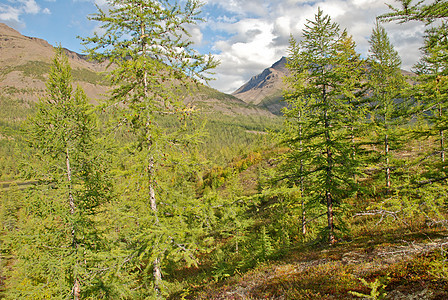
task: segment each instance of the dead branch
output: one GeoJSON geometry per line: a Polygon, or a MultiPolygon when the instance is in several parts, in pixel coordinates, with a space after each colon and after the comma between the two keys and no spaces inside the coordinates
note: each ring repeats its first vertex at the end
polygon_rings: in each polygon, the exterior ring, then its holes
{"type": "Polygon", "coordinates": [[[380,215],[381,217],[381,219],[375,224],[378,225],[383,221],[383,220],[385,216],[390,216],[397,220],[401,221],[404,224],[408,226],[407,222],[406,222],[397,216],[399,212],[390,211],[386,210],[378,209],[376,210],[370,210],[362,212],[357,213],[353,216],[355,217],[362,216],[375,216],[380,215]]]}

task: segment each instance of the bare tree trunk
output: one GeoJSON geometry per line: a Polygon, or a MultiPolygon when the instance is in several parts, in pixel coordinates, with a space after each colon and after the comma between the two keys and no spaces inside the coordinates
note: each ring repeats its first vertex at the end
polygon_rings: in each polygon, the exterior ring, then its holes
{"type": "MultiPolygon", "coordinates": [[[[66,152],[66,167],[67,177],[68,187],[69,199],[70,213],[73,215],[75,211],[75,206],[74,199],[72,193],[72,185],[70,159],[69,154],[69,150],[67,147],[66,152]]],[[[74,238],[74,228],[72,228],[72,234],[74,238]]]]}
{"type": "Polygon", "coordinates": [[[159,297],[161,293],[161,286],[160,288],[162,277],[160,265],[160,258],[158,257],[154,260],[153,267],[153,274],[155,282],[155,287],[156,296],[159,297]]]}
{"type": "MultiPolygon", "coordinates": [[[[352,125],[350,129],[351,131],[351,135],[352,151],[352,162],[354,162],[356,158],[356,150],[355,139],[354,128],[352,125]]],[[[352,164],[353,169],[352,174],[353,179],[356,184],[357,181],[356,170],[354,168],[352,164]]]]}
{"type": "Polygon", "coordinates": [[[74,283],[73,290],[74,300],[79,300],[80,298],[80,285],[78,280],[76,279],[74,283]]]}
{"type": "Polygon", "coordinates": [[[154,178],[153,180],[154,174],[154,158],[151,156],[149,160],[148,170],[149,182],[149,187],[150,205],[151,209],[155,214],[157,211],[157,206],[155,194],[154,183],[154,178]]]}
{"type": "Polygon", "coordinates": [[[385,166],[386,188],[386,192],[388,193],[390,192],[391,182],[391,178],[389,160],[389,144],[388,135],[386,132],[384,140],[385,152],[385,166]]]}
{"type": "MultiPolygon", "coordinates": [[[[330,144],[331,140],[329,131],[330,129],[330,125],[328,117],[328,111],[325,107],[324,115],[325,137],[327,144],[326,148],[327,164],[326,173],[327,171],[326,178],[326,193],[325,193],[327,209],[327,218],[329,234],[329,244],[335,244],[334,227],[334,218],[333,205],[333,201],[330,189],[333,179],[333,168],[332,170],[333,164],[333,159],[331,150],[328,145],[330,144]]],[[[323,88],[323,98],[325,102],[327,101],[326,90],[325,85],[323,88]]]]}
{"type": "Polygon", "coordinates": [[[305,236],[307,231],[306,224],[306,214],[305,201],[303,195],[303,184],[301,188],[302,199],[301,204],[302,210],[301,227],[302,231],[302,235],[305,236]]]}
{"type": "Polygon", "coordinates": [[[335,243],[334,228],[334,221],[333,204],[332,197],[331,193],[327,191],[326,193],[327,207],[327,218],[329,233],[329,242],[331,245],[335,243]]]}
{"type": "MultiPolygon", "coordinates": [[[[154,183],[154,158],[151,156],[149,159],[148,171],[149,181],[149,186],[150,206],[155,216],[156,220],[156,226],[159,222],[157,215],[157,206],[155,194],[154,183]]],[[[153,270],[154,284],[156,295],[160,297],[160,286],[162,278],[161,270],[160,265],[160,258],[156,257],[153,263],[153,270]]]]}
{"type": "MultiPolygon", "coordinates": [[[[71,175],[72,177],[70,162],[69,150],[70,149],[66,148],[66,167],[68,187],[68,194],[70,210],[71,215],[74,215],[76,207],[75,208],[75,203],[72,192],[72,180],[71,175]]],[[[79,281],[75,272],[76,264],[73,268],[74,270],[73,279],[74,277],[73,289],[72,293],[73,291],[74,300],[79,300],[80,298],[80,286],[79,281]]],[[[73,224],[72,225],[71,231],[72,237],[72,247],[76,250],[78,246],[76,241],[75,232],[75,228],[73,224]]]]}
{"type": "MultiPolygon", "coordinates": [[[[441,160],[443,164],[445,161],[445,157],[444,140],[444,132],[442,129],[439,132],[440,140],[440,144],[441,160]]],[[[442,108],[440,103],[439,108],[439,118],[443,117],[442,116],[442,108]]]]}
{"type": "MultiPolygon", "coordinates": [[[[300,163],[300,182],[301,202],[302,213],[301,220],[301,227],[302,235],[305,236],[306,234],[306,213],[304,195],[304,188],[303,167],[303,161],[301,158],[300,163]]],[[[300,152],[304,151],[303,150],[302,143],[303,145],[302,136],[302,126],[303,125],[299,124],[299,128],[300,146],[300,152]]],[[[299,112],[299,122],[303,121],[302,120],[302,112],[299,112]]]]}
{"type": "MultiPolygon", "coordinates": [[[[149,191],[150,205],[151,209],[154,213],[156,220],[157,226],[159,223],[157,213],[157,204],[155,195],[154,182],[154,157],[150,155],[148,167],[149,183],[149,191]]],[[[154,286],[157,297],[160,297],[161,292],[160,287],[162,276],[160,265],[160,258],[157,256],[153,263],[153,268],[154,286]]],[[[141,31],[142,47],[142,55],[145,55],[147,45],[144,39],[146,38],[146,25],[142,22],[140,27],[141,31]]],[[[148,93],[148,76],[147,71],[145,68],[143,81],[144,87],[144,101],[147,101],[148,93]]],[[[148,139],[149,148],[151,148],[152,143],[151,136],[148,139]]],[[[143,7],[140,3],[140,10],[143,14],[143,7]]],[[[147,123],[146,126],[150,126],[147,123]]]]}

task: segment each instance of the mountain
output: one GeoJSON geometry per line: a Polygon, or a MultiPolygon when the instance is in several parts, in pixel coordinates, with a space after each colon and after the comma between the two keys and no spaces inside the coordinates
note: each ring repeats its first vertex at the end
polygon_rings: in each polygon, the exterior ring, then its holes
{"type": "MultiPolygon", "coordinates": [[[[44,40],[37,38],[23,36],[18,32],[4,24],[0,23],[0,93],[15,98],[20,98],[26,101],[35,101],[44,95],[45,89],[45,84],[54,54],[54,49],[49,43],[44,40]]],[[[80,85],[85,91],[89,98],[97,100],[103,98],[103,94],[111,88],[104,79],[98,72],[105,70],[105,64],[100,64],[91,62],[84,56],[68,50],[65,50],[69,58],[69,61],[73,70],[73,76],[75,83],[80,85]]]]}
{"type": "Polygon", "coordinates": [[[282,57],[281,59],[265,70],[261,73],[251,78],[248,82],[231,94],[245,102],[253,104],[267,109],[275,114],[280,114],[280,110],[286,105],[281,102],[282,98],[282,91],[284,88],[283,77],[287,75],[289,71],[286,67],[286,58],[282,57]]]}
{"type": "MultiPolygon", "coordinates": [[[[281,59],[265,70],[261,73],[253,77],[246,83],[234,92],[231,94],[247,103],[254,104],[261,108],[264,108],[277,115],[281,115],[281,109],[287,105],[283,101],[282,90],[286,87],[282,78],[288,75],[289,71],[286,67],[286,58],[282,57],[281,59]]],[[[408,78],[409,82],[413,82],[413,77],[415,77],[415,73],[401,69],[402,74],[408,78]]]]}
{"type": "MultiPolygon", "coordinates": [[[[0,96],[34,102],[45,95],[45,85],[54,55],[54,47],[44,40],[37,38],[23,36],[17,31],[0,22],[0,96]]],[[[218,112],[230,115],[256,115],[273,116],[268,110],[253,105],[231,95],[225,94],[201,84],[193,96],[187,97],[187,101],[206,112],[218,112]]],[[[74,84],[83,88],[90,99],[94,102],[105,98],[111,86],[102,72],[106,70],[106,63],[101,64],[90,60],[85,56],[65,49],[72,69],[74,84]]]]}

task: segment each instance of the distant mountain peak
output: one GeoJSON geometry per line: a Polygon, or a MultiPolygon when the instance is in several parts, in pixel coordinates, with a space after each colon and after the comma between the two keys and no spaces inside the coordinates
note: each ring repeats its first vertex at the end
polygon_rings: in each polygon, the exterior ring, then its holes
{"type": "Polygon", "coordinates": [[[281,94],[284,87],[283,77],[287,75],[289,71],[286,67],[286,58],[282,57],[279,61],[275,62],[271,67],[267,68],[261,73],[252,77],[249,81],[231,94],[247,103],[265,106],[274,113],[278,113],[282,106],[279,102],[282,99],[281,94]],[[273,104],[272,108],[268,107],[273,104]],[[264,102],[267,105],[263,105],[264,102]]]}

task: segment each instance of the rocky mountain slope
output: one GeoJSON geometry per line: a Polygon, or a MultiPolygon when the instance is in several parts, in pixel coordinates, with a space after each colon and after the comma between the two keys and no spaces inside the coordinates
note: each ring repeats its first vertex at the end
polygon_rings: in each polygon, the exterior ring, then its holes
{"type": "MultiPolygon", "coordinates": [[[[274,114],[280,115],[283,107],[287,104],[281,100],[283,99],[282,92],[285,87],[283,80],[283,78],[289,74],[289,70],[286,67],[287,58],[283,57],[270,67],[265,69],[262,73],[252,77],[249,81],[231,94],[247,103],[255,104],[259,107],[267,109],[274,114]]],[[[416,74],[402,69],[402,74],[410,78],[412,78],[416,74]]]]}
{"type": "Polygon", "coordinates": [[[288,73],[286,66],[286,58],[282,57],[281,59],[265,70],[261,73],[251,78],[248,82],[231,94],[236,97],[244,101],[244,102],[254,104],[267,109],[276,114],[280,114],[280,110],[285,104],[281,102],[282,96],[282,91],[284,87],[283,79],[288,73]]]}
{"type": "MultiPolygon", "coordinates": [[[[23,36],[17,31],[0,22],[0,96],[34,102],[45,94],[45,85],[54,55],[54,48],[47,41],[37,38],[23,36]]],[[[107,93],[111,88],[104,75],[99,72],[106,71],[106,65],[91,61],[85,56],[66,49],[70,64],[75,85],[80,85],[85,91],[88,97],[94,102],[105,98],[107,93]]],[[[200,86],[195,94],[187,100],[207,112],[219,112],[232,115],[238,114],[243,115],[257,115],[272,116],[272,114],[267,110],[245,102],[231,95],[225,94],[206,86],[200,86]]]]}

